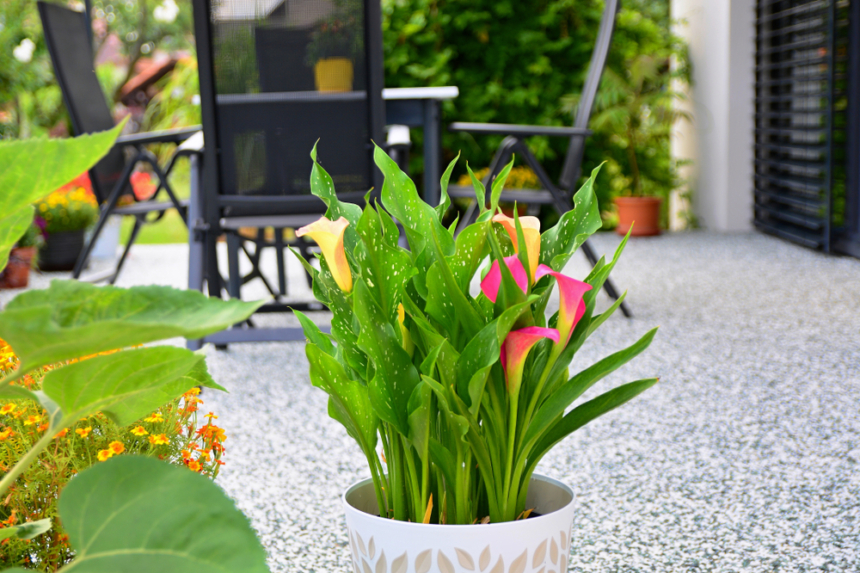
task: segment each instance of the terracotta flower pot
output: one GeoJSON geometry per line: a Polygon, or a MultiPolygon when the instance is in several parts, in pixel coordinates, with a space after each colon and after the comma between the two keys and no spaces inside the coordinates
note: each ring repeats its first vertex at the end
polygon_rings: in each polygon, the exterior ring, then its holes
{"type": "Polygon", "coordinates": [[[13,248],[10,254],[8,263],[6,267],[0,275],[0,289],[9,289],[24,288],[28,286],[29,280],[29,275],[33,259],[36,254],[36,247],[33,246],[29,247],[23,247],[13,248]]]}
{"type": "Polygon", "coordinates": [[[617,208],[619,219],[616,232],[621,235],[626,235],[632,224],[631,236],[652,236],[661,234],[660,221],[660,208],[662,199],[655,197],[618,197],[614,199],[617,208]]]}
{"type": "Polygon", "coordinates": [[[525,507],[533,508],[540,516],[517,521],[492,524],[458,525],[421,524],[380,518],[372,482],[368,479],[353,486],[344,494],[343,500],[354,571],[358,573],[452,573],[456,572],[509,573],[541,573],[566,571],[570,545],[571,528],[575,509],[573,492],[569,487],[553,479],[541,476],[532,476],[525,507]]]}
{"type": "Polygon", "coordinates": [[[318,92],[346,92],[352,90],[353,80],[353,63],[350,59],[344,58],[326,58],[318,61],[314,67],[315,81],[318,92]]]}
{"type": "Polygon", "coordinates": [[[40,251],[39,264],[40,269],[46,271],[67,271],[72,270],[84,246],[84,230],[51,233],[46,236],[44,244],[40,251]]]}

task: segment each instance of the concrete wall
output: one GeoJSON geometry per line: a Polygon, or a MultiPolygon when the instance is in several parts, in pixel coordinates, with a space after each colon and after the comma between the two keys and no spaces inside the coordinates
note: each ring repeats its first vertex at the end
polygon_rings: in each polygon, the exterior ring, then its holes
{"type": "MultiPolygon", "coordinates": [[[[685,169],[684,174],[690,182],[693,210],[706,229],[731,232],[752,230],[753,181],[754,61],[755,42],[754,16],[755,0],[671,0],[672,17],[680,22],[675,25],[675,33],[688,40],[693,71],[693,85],[689,91],[689,102],[683,103],[694,116],[693,122],[680,122],[673,137],[672,148],[674,157],[693,160],[693,164],[685,169]]],[[[684,208],[683,200],[676,196],[673,200],[673,228],[679,228],[678,212],[684,208]]]]}

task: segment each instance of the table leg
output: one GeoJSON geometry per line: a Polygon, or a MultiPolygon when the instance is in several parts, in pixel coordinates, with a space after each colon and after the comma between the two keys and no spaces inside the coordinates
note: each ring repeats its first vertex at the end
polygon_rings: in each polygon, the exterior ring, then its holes
{"type": "Polygon", "coordinates": [[[439,179],[441,175],[440,160],[441,151],[440,122],[440,109],[438,100],[430,99],[424,101],[424,129],[423,133],[424,139],[424,201],[435,207],[439,202],[440,196],[439,179]]]}

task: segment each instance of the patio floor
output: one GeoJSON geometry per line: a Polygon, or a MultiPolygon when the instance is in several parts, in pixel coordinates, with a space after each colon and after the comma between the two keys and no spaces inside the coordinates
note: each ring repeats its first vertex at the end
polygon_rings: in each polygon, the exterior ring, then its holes
{"type": "MultiPolygon", "coordinates": [[[[633,342],[653,325],[662,326],[650,350],[597,387],[598,392],[625,381],[659,374],[662,382],[631,403],[582,429],[549,454],[538,470],[571,484],[578,498],[570,571],[667,572],[859,571],[860,562],[860,260],[824,256],[760,234],[726,235],[692,232],[631,241],[613,277],[626,290],[636,318],[612,317],[583,348],[573,366],[578,369],[633,342]]],[[[225,470],[217,481],[248,515],[270,553],[273,572],[348,572],[349,559],[339,495],[349,484],[367,475],[358,449],[339,425],[325,416],[325,395],[310,386],[302,343],[234,345],[224,352],[208,349],[210,372],[231,394],[204,393],[205,408],[216,411],[228,434],[225,470]]],[[[136,246],[120,285],[161,282],[183,287],[187,252],[183,246],[136,246]]],[[[619,238],[603,233],[592,240],[597,251],[611,254],[619,238]]],[[[576,255],[567,271],[582,278],[588,270],[583,257],[576,255]]],[[[264,317],[284,325],[290,317],[264,317]]],[[[291,263],[291,274],[299,280],[299,268],[291,263]]],[[[48,277],[36,277],[34,285],[43,286],[48,277]]],[[[0,305],[11,295],[0,292],[0,305]]],[[[303,287],[295,295],[308,296],[303,287]]]]}

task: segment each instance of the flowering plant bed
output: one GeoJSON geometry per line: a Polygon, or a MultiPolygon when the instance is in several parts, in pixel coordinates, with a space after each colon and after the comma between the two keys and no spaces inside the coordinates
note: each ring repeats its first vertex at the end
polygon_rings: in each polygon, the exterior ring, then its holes
{"type": "MultiPolygon", "coordinates": [[[[457,237],[440,222],[450,203],[446,190],[456,159],[442,176],[442,203],[435,208],[420,200],[414,184],[379,147],[374,160],[385,176],[380,202],[368,202],[364,208],[338,201],[331,178],[315,160],[310,187],[329,207],[325,217],[297,232],[318,242],[322,252],[320,271],[307,264],[316,297],[333,311],[331,336],[322,333],[307,317],[297,312],[306,333],[311,382],[329,394],[329,414],[343,424],[367,457],[379,516],[419,523],[451,524],[500,523],[528,517],[528,485],[541,458],[567,435],[654,385],[656,377],[628,383],[567,409],[594,384],[643,351],[650,343],[657,329],[646,333],[638,342],[569,377],[568,365],[586,340],[620,306],[623,296],[602,314],[595,314],[595,298],[626,244],[625,238],[609,263],[601,259],[584,281],[561,274],[572,253],[602,225],[594,192],[596,170],[575,197],[573,209],[563,215],[556,226],[541,233],[535,217],[508,217],[498,212],[498,200],[512,165],[508,165],[491,185],[491,206],[457,237]],[[552,292],[559,293],[559,312],[545,316],[552,292]],[[400,247],[398,222],[404,229],[409,249],[400,247]]],[[[469,171],[478,202],[482,205],[486,189],[469,171]]]]}
{"type": "MultiPolygon", "coordinates": [[[[52,519],[54,526],[50,532],[30,540],[11,538],[0,541],[0,566],[30,565],[46,571],[54,571],[72,560],[74,554],[58,516],[57,501],[60,493],[71,478],[88,467],[120,455],[142,455],[154,457],[189,469],[214,479],[222,464],[224,431],[212,422],[218,417],[211,412],[202,418],[208,421],[198,428],[198,408],[202,402],[199,388],[193,388],[180,397],[169,402],[147,416],[126,426],[115,425],[102,411],[82,418],[75,424],[57,432],[52,443],[21,477],[23,485],[12,487],[0,504],[0,529],[29,521],[52,519]]],[[[5,472],[49,430],[49,415],[43,408],[28,399],[0,401],[0,472],[5,472]]],[[[19,362],[10,347],[0,338],[0,375],[9,373],[17,367],[19,362]]],[[[45,374],[54,368],[49,365],[22,379],[19,385],[31,391],[40,391],[45,374]]]]}

